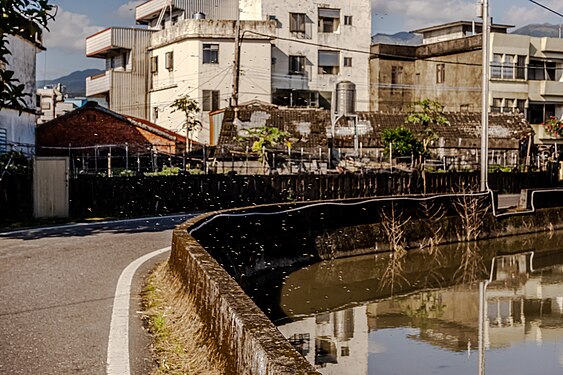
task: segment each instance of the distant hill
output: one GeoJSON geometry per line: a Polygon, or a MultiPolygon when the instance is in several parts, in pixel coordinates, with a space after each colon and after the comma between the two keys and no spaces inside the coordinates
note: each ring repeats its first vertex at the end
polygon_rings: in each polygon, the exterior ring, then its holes
{"type": "Polygon", "coordinates": [[[524,26],[515,30],[510,33],[514,34],[525,35],[536,37],[559,37],[559,25],[554,25],[546,23],[544,24],[532,24],[524,26]]]}
{"type": "MultiPolygon", "coordinates": [[[[422,44],[422,36],[420,35],[408,32],[399,32],[395,34],[389,34],[379,33],[372,36],[372,44],[376,44],[379,43],[384,44],[407,45],[418,45],[422,44]]],[[[559,25],[555,25],[546,23],[544,24],[532,24],[524,26],[513,31],[512,34],[526,35],[536,37],[559,37],[559,25]]]]}
{"type": "Polygon", "coordinates": [[[389,34],[379,33],[372,36],[372,44],[384,44],[407,45],[418,45],[422,44],[422,36],[408,32],[399,32],[395,34],[389,34]]]}
{"type": "Polygon", "coordinates": [[[92,76],[98,74],[103,73],[103,70],[95,69],[85,69],[87,70],[73,72],[68,75],[58,78],[51,80],[42,81],[37,81],[37,87],[39,88],[43,87],[47,85],[55,85],[59,83],[66,87],[67,93],[70,97],[81,97],[85,96],[86,87],[85,81],[87,76],[92,76]]]}

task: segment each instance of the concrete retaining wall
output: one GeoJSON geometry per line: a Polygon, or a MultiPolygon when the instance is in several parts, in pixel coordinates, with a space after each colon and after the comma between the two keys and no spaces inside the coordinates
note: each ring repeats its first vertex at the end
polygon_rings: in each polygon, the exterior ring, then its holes
{"type": "Polygon", "coordinates": [[[228,361],[229,374],[317,374],[313,367],[296,351],[223,268],[201,246],[187,231],[202,218],[200,217],[177,228],[174,232],[170,269],[184,282],[186,293],[190,293],[199,307],[198,314],[209,323],[208,330],[209,335],[216,340],[220,351],[228,361]]]}
{"type": "MultiPolygon", "coordinates": [[[[454,207],[460,198],[454,195],[442,195],[434,197],[394,197],[260,206],[205,214],[189,221],[174,231],[170,270],[185,283],[185,291],[194,297],[201,317],[209,323],[209,335],[216,340],[221,352],[228,358],[230,371],[237,374],[309,374],[316,373],[313,367],[287,342],[276,328],[239,286],[244,284],[247,277],[283,268],[294,268],[323,259],[349,256],[389,250],[381,223],[383,212],[402,212],[402,216],[411,218],[406,234],[409,246],[418,247],[436,231],[433,225],[440,225],[443,232],[443,242],[457,242],[463,234],[461,221],[454,207]],[[429,219],[428,211],[440,209],[445,214],[437,223],[429,219]]],[[[530,200],[530,209],[535,198],[540,209],[513,216],[494,217],[490,210],[484,217],[484,226],[478,238],[489,238],[563,228],[563,190],[535,194],[530,200]]],[[[477,197],[485,204],[491,204],[491,196],[486,194],[477,197]]]]}

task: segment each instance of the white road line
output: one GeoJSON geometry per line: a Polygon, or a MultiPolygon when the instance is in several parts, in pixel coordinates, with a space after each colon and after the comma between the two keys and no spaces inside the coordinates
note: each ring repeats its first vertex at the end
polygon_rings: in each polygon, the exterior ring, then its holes
{"type": "Polygon", "coordinates": [[[134,275],[140,266],[150,259],[171,250],[167,247],[142,256],[127,266],[119,277],[115,293],[108,343],[107,360],[107,375],[130,375],[129,342],[129,314],[131,287],[134,275]]]}
{"type": "Polygon", "coordinates": [[[148,221],[160,219],[164,219],[189,218],[194,216],[197,214],[177,214],[177,215],[145,217],[132,219],[110,220],[95,222],[90,222],[71,224],[66,224],[54,226],[44,227],[31,228],[6,232],[0,232],[0,237],[4,237],[21,234],[28,233],[33,233],[42,231],[55,230],[68,229],[92,226],[100,225],[113,224],[131,223],[136,222],[148,221]]]}

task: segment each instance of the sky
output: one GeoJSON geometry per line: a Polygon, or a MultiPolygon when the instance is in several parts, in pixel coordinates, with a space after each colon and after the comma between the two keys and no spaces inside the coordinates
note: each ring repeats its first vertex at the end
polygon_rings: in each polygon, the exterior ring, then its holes
{"type": "MultiPolygon", "coordinates": [[[[103,69],[103,60],[85,57],[85,38],[109,26],[135,26],[134,7],[146,0],[51,0],[58,8],[56,18],[49,26],[50,31],[44,33],[44,40],[47,51],[39,53],[37,61],[37,80],[58,78],[74,71],[92,68],[103,69]]],[[[379,33],[391,34],[402,31],[406,31],[447,22],[462,20],[472,20],[476,18],[478,0],[372,0],[372,34],[379,33]]],[[[563,21],[560,17],[545,10],[527,0],[489,0],[491,8],[491,15],[496,23],[510,24],[518,27],[533,23],[545,23],[558,24],[563,21]]],[[[563,14],[563,0],[536,0],[537,1],[563,14]]]]}

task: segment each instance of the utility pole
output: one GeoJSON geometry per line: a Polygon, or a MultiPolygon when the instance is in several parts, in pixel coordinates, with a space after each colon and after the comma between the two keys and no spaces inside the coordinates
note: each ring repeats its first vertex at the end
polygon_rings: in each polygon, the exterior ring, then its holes
{"type": "Polygon", "coordinates": [[[235,28],[235,44],[233,74],[233,90],[232,94],[231,107],[235,107],[235,118],[237,118],[237,113],[239,94],[240,65],[240,30],[241,26],[240,21],[240,9],[238,9],[237,14],[237,18],[235,28]]]}
{"type": "Polygon", "coordinates": [[[489,76],[490,44],[490,28],[489,5],[489,0],[481,0],[482,10],[482,17],[483,21],[482,28],[482,121],[481,138],[480,189],[482,191],[486,191],[488,186],[488,127],[489,97],[489,76]]]}

